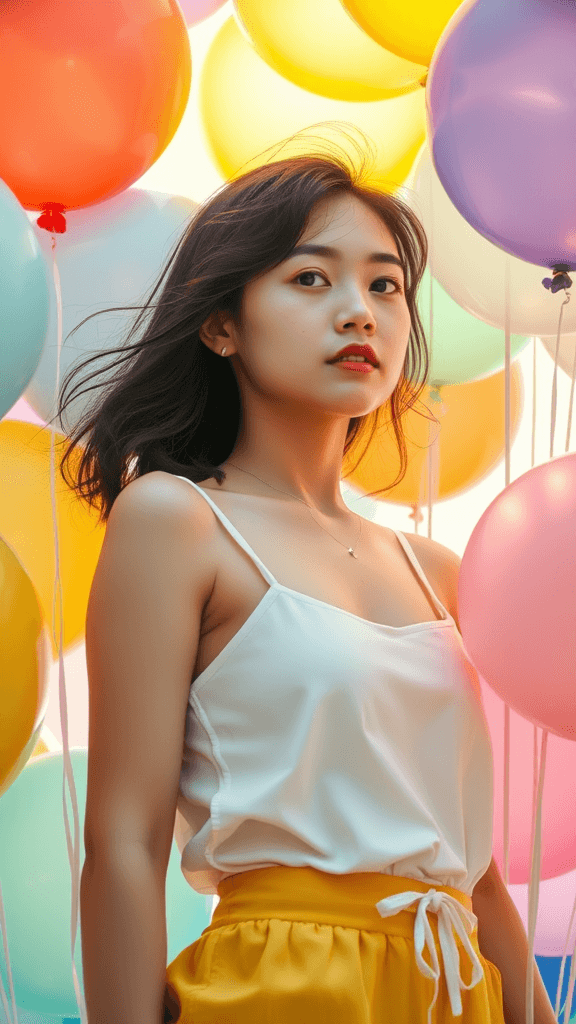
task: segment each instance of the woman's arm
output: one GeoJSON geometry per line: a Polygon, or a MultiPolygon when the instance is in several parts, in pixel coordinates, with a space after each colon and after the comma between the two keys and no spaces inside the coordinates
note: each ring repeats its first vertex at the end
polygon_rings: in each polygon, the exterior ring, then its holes
{"type": "Polygon", "coordinates": [[[88,776],[84,836],[86,859],[82,873],[81,922],[84,981],[89,1024],[161,1024],[167,960],[165,902],[165,883],[173,836],[190,688],[197,655],[202,611],[214,579],[209,556],[214,517],[206,503],[189,485],[162,472],[152,472],[128,484],[114,502],[89,598],[86,625],[86,648],[89,688],[88,776]]]}
{"type": "MultiPolygon", "coordinates": [[[[490,878],[484,876],[474,890],[472,897],[473,911],[478,919],[478,943],[483,957],[494,963],[500,972],[502,979],[504,1017],[506,1024],[526,1024],[526,983],[528,964],[528,941],[520,916],[504,882],[499,875],[494,861],[492,860],[490,878]]],[[[556,1017],[534,958],[533,964],[534,1008],[534,1024],[556,1024],[556,1017]]]]}
{"type": "Polygon", "coordinates": [[[80,891],[83,977],[85,997],[89,1024],[163,1024],[163,998],[166,979],[167,945],[165,906],[165,887],[159,875],[158,866],[144,847],[127,844],[116,849],[117,858],[86,860],[82,871],[80,891]]]}

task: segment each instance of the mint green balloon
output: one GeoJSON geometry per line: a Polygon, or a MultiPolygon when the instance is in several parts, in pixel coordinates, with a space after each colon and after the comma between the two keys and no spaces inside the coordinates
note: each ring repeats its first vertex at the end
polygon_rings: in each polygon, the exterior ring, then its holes
{"type": "MultiPolygon", "coordinates": [[[[19,1024],[26,1020],[26,1013],[45,1015],[47,1024],[51,1017],[80,1017],[73,981],[71,957],[71,870],[68,858],[62,799],[63,777],[63,753],[58,751],[39,756],[27,765],[0,799],[0,875],[15,999],[19,1024]]],[[[166,880],[167,964],[198,938],[211,919],[212,898],[197,893],[189,886],[181,872],[179,851],[173,840],[166,880]]],[[[77,747],[70,750],[79,814],[80,871],[85,859],[83,838],[87,783],[87,749],[77,747]]],[[[78,920],[74,962],[82,991],[83,979],[80,924],[78,920]]],[[[5,958],[3,954],[0,958],[0,971],[10,1011],[12,1007],[5,958]]],[[[66,780],[65,793],[72,844],[74,840],[74,822],[69,787],[66,780]]],[[[4,1016],[0,998],[0,1020],[4,1016]]]]}
{"type": "Polygon", "coordinates": [[[0,419],[8,412],[24,393],[37,369],[47,337],[49,318],[49,297],[52,284],[51,273],[26,212],[6,184],[0,180],[0,419]]]}
{"type": "MultiPolygon", "coordinates": [[[[503,331],[475,317],[457,304],[431,275],[427,266],[418,290],[417,307],[431,353],[428,384],[434,387],[472,382],[493,375],[505,367],[505,336],[503,331]],[[433,333],[430,332],[430,283],[431,279],[433,283],[433,333]]],[[[529,337],[512,334],[510,339],[511,362],[519,355],[530,341],[529,337]]]]}

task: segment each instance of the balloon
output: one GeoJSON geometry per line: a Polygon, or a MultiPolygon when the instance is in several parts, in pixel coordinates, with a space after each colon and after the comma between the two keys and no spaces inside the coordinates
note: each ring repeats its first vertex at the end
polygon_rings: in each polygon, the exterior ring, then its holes
{"type": "MultiPolygon", "coordinates": [[[[428,449],[439,436],[438,493],[433,495],[435,502],[464,493],[494,470],[502,459],[505,435],[504,371],[474,383],[441,387],[441,404],[436,404],[431,397],[433,393],[428,386],[422,391],[414,409],[408,410],[401,419],[406,440],[408,467],[403,480],[382,494],[372,496],[377,500],[411,505],[428,503],[428,449]],[[435,416],[441,423],[430,422],[423,414],[435,416]]],[[[386,424],[374,437],[357,469],[346,480],[367,493],[390,486],[400,470],[400,458],[388,414],[386,424]]],[[[517,435],[522,409],[523,392],[521,371],[517,364],[511,364],[511,438],[517,435]]],[[[343,461],[343,477],[355,463],[364,447],[363,443],[355,453],[349,450],[343,461]]]]}
{"type": "MultiPolygon", "coordinates": [[[[63,760],[61,752],[52,752],[29,763],[0,801],[0,834],[10,840],[0,844],[0,873],[16,1003],[23,1011],[79,1017],[71,966],[71,932],[70,927],[71,877],[63,818],[63,760]]],[[[212,900],[192,890],[182,874],[180,853],[174,841],[171,847],[166,883],[167,963],[171,961],[181,950],[195,941],[210,921],[212,900]]],[[[70,753],[79,813],[79,860],[81,870],[86,856],[83,841],[87,783],[87,749],[71,749],[70,753]]],[[[74,961],[79,980],[83,978],[80,936],[77,932],[74,961]]],[[[74,840],[73,809],[66,786],[67,815],[74,840]]],[[[9,991],[4,955],[0,960],[0,972],[5,991],[9,991]]]]}
{"type": "Polygon", "coordinates": [[[427,72],[427,67],[409,62],[387,51],[362,30],[347,13],[338,0],[293,0],[288,4],[283,0],[234,0],[234,14],[240,29],[261,58],[274,70],[294,84],[315,94],[333,99],[352,101],[372,101],[400,95],[419,88],[427,72]]]}
{"type": "Polygon", "coordinates": [[[56,740],[44,721],[44,723],[38,733],[38,738],[30,756],[30,761],[47,753],[62,750],[62,744],[56,740]]]}
{"type": "MultiPolygon", "coordinates": [[[[551,733],[548,740],[543,791],[540,881],[576,870],[576,832],[573,825],[576,815],[576,744],[551,733]]],[[[515,884],[528,884],[530,877],[534,759],[534,725],[511,709],[510,719],[509,881],[515,884]]],[[[504,870],[503,806],[504,780],[504,702],[481,678],[482,697],[492,745],[494,766],[494,813],[493,854],[503,876],[504,870]]],[[[538,735],[538,753],[540,749],[540,739],[538,735]]]]}
{"type": "Polygon", "coordinates": [[[0,536],[0,797],[11,786],[27,762],[38,742],[48,702],[48,639],[41,610],[32,582],[15,554],[0,536]]]}
{"type": "MultiPolygon", "coordinates": [[[[571,953],[574,942],[574,923],[569,934],[568,929],[574,900],[576,896],[576,869],[556,877],[541,879],[539,888],[538,912],[534,945],[534,954],[550,957],[562,957],[567,935],[570,939],[567,954],[571,953]]],[[[528,934],[528,884],[510,884],[507,888],[528,934]]],[[[569,960],[564,971],[569,969],[569,960]]]]}
{"type": "Polygon", "coordinates": [[[227,0],[178,0],[188,27],[189,28],[203,21],[222,8],[227,0]]]}
{"type": "Polygon", "coordinates": [[[49,294],[51,287],[47,264],[25,211],[8,187],[0,179],[0,222],[2,226],[2,244],[0,248],[0,403],[0,420],[21,396],[36,370],[46,338],[48,325],[49,294]]]}
{"type": "Polygon", "coordinates": [[[432,59],[426,89],[428,136],[437,173],[453,204],[472,227],[491,243],[529,263],[551,268],[560,262],[576,270],[576,233],[574,229],[574,166],[576,162],[576,92],[574,82],[576,59],[576,7],[561,0],[517,0],[512,4],[496,0],[465,0],[448,23],[432,59]]]}
{"type": "MultiPolygon", "coordinates": [[[[336,141],[340,149],[348,147],[340,125],[349,133],[356,128],[367,134],[374,148],[375,166],[367,167],[366,184],[387,191],[393,189],[406,178],[424,139],[424,90],[418,89],[392,99],[362,103],[349,103],[318,97],[289,82],[270,68],[258,55],[231,17],[221,26],[206,55],[199,83],[199,109],[206,145],[219,173],[227,180],[255,166],[311,151],[318,152],[319,144],[333,135],[333,121],[338,121],[336,141]],[[310,128],[310,143],[302,135],[291,142],[289,136],[310,128]],[[274,145],[279,149],[271,155],[262,151],[274,145]]],[[[365,138],[356,136],[353,155],[357,159],[359,149],[366,156],[365,138]]]]}
{"type": "MultiPolygon", "coordinates": [[[[458,305],[482,321],[503,330],[505,325],[505,271],[507,262],[510,269],[510,331],[519,335],[556,335],[560,308],[564,294],[553,295],[540,284],[548,269],[543,266],[538,267],[503,251],[476,231],[456,208],[440,180],[432,163],[429,146],[425,144],[418,156],[402,197],[417,214],[422,222],[430,244],[430,268],[435,278],[458,305]]],[[[562,332],[576,331],[576,303],[571,302],[563,309],[562,332]]],[[[573,199],[566,208],[573,209],[573,199]]]]}
{"type": "Polygon", "coordinates": [[[510,483],[485,510],[472,533],[462,559],[458,586],[459,616],[464,644],[475,667],[495,693],[521,716],[562,738],[576,739],[576,690],[574,684],[574,627],[576,619],[575,579],[576,575],[576,454],[568,454],[534,467],[510,483]]]}
{"type": "Polygon", "coordinates": [[[118,194],[142,176],[167,148],[181,121],[188,100],[191,83],[191,55],[187,29],[177,0],[125,0],[121,3],[87,3],[83,0],[35,0],[34,4],[21,3],[0,5],[0,94],[5,98],[0,107],[0,176],[26,209],[39,210],[56,203],[69,210],[89,206],[118,194]]]}
{"type": "Polygon", "coordinates": [[[38,416],[31,408],[26,399],[22,397],[15,404],[7,413],[7,418],[14,419],[32,423],[42,426],[46,425],[42,418],[38,416]]]}
{"type": "MultiPolygon", "coordinates": [[[[0,536],[11,547],[34,586],[47,627],[52,658],[59,656],[55,639],[60,633],[60,605],[59,594],[55,603],[55,543],[53,528],[50,476],[50,431],[27,423],[5,419],[0,422],[0,536]]],[[[67,439],[57,434],[55,438],[55,497],[58,528],[60,581],[63,613],[63,650],[83,640],[89,594],[105,533],[105,527],[98,524],[98,512],[79,500],[60,475],[58,461],[67,445],[67,439]]],[[[71,475],[76,477],[81,451],[72,452],[68,468],[71,475]]]]}
{"type": "MultiPolygon", "coordinates": [[[[198,207],[197,203],[186,197],[133,188],[92,208],[77,210],[67,214],[67,232],[58,238],[57,260],[60,277],[62,306],[62,344],[60,352],[60,389],[64,378],[72,366],[98,352],[104,357],[87,367],[77,376],[82,377],[101,371],[92,383],[101,385],[117,373],[117,369],[105,370],[107,350],[120,344],[137,312],[104,314],[92,317],[68,338],[68,333],[90,314],[116,306],[142,305],[174,247],[198,207]]],[[[52,420],[56,412],[57,308],[54,287],[50,291],[50,303],[47,338],[39,363],[26,391],[26,400],[44,421],[52,420]]],[[[81,395],[69,404],[64,413],[65,424],[55,419],[56,428],[68,433],[97,398],[97,391],[93,390],[81,395]]],[[[38,240],[47,261],[51,260],[51,239],[47,232],[35,227],[38,240]]],[[[135,342],[142,332],[130,339],[135,342]]]]}
{"type": "MultiPolygon", "coordinates": [[[[468,383],[491,376],[504,367],[505,360],[504,339],[500,331],[473,316],[460,307],[443,289],[426,268],[417,295],[418,312],[426,333],[430,352],[430,367],[427,384],[431,387],[468,383]],[[430,317],[430,285],[432,281],[433,330],[429,331],[430,317]]],[[[511,335],[511,361],[525,349],[531,339],[518,335],[511,335]]]]}
{"type": "MultiPolygon", "coordinates": [[[[558,366],[566,373],[570,380],[574,377],[576,362],[576,334],[563,334],[560,335],[560,343],[558,353],[558,366]]],[[[557,334],[552,337],[544,336],[540,338],[542,344],[553,361],[555,360],[556,356],[557,334]]]]}
{"type": "Polygon", "coordinates": [[[366,33],[387,50],[411,61],[415,61],[422,65],[429,66],[440,36],[447,23],[459,6],[459,0],[436,0],[432,3],[428,0],[411,0],[410,5],[401,0],[341,0],[343,7],[366,33]]]}
{"type": "Polygon", "coordinates": [[[41,756],[46,753],[49,752],[49,748],[45,740],[42,735],[42,728],[38,734],[38,737],[36,743],[32,750],[30,757],[30,761],[37,757],[41,756]]]}

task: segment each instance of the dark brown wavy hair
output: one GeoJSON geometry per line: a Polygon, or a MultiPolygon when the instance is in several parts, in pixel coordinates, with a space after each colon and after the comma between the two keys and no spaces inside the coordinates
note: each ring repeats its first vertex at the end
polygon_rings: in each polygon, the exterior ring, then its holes
{"type": "MultiPolygon", "coordinates": [[[[407,470],[407,451],[400,417],[413,406],[424,388],[429,370],[429,354],[416,303],[417,290],[426,266],[428,251],[426,232],[416,215],[397,197],[363,184],[366,165],[362,149],[359,170],[340,154],[296,156],[263,164],[225,183],[196,210],[169,257],[144,306],[115,307],[95,313],[140,309],[123,346],[108,349],[102,354],[122,353],[121,357],[104,368],[122,367],[98,388],[97,399],[66,438],[70,442],[59,466],[63,479],[91,507],[99,508],[99,523],[106,522],[115,499],[129,481],[154,470],[185,476],[196,483],[214,477],[220,485],[226,477],[220,466],[232,453],[240,429],[241,397],[231,362],[213,353],[200,340],[199,329],[213,311],[223,311],[238,319],[245,284],[286,259],[298,242],[317,203],[325,198],[346,194],[357,197],[381,217],[394,238],[404,267],[406,299],[413,323],[402,375],[389,401],[366,416],[350,418],[343,456],[352,448],[351,457],[365,439],[364,450],[348,475],[357,467],[383,421],[388,403],[400,457],[400,473],[384,492],[402,480],[407,470]],[[78,445],[77,478],[67,479],[65,467],[78,445]],[[138,342],[127,344],[151,311],[151,316],[138,342]],[[151,300],[167,278],[155,305],[151,300]]],[[[102,353],[74,365],[63,381],[58,403],[58,418],[83,384],[93,380],[93,373],[76,385],[66,401],[63,397],[72,378],[102,353]]]]}

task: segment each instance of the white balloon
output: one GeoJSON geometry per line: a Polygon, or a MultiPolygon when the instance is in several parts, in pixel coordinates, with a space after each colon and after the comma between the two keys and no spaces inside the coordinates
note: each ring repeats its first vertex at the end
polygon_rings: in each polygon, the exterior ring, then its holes
{"type": "MultiPolygon", "coordinates": [[[[409,178],[399,194],[422,221],[429,243],[429,267],[434,277],[451,297],[465,310],[486,323],[503,330],[505,326],[505,261],[510,261],[510,332],[519,335],[557,335],[561,303],[566,299],[564,289],[554,294],[541,283],[544,277],[552,277],[552,269],[534,265],[505,252],[486,239],[469,224],[453,204],[440,181],[432,162],[428,143],[424,143],[409,178]]],[[[576,331],[576,303],[571,302],[563,308],[562,334],[576,331]]]]}
{"type": "MultiPolygon", "coordinates": [[[[568,376],[571,380],[573,375],[576,356],[576,334],[567,334],[561,333],[558,354],[558,365],[568,376]]],[[[554,363],[556,355],[557,334],[553,336],[541,336],[540,340],[554,363]]]]}
{"type": "MultiPolygon", "coordinates": [[[[97,353],[103,355],[82,370],[73,381],[72,386],[92,374],[96,377],[81,387],[106,384],[119,368],[105,369],[112,360],[120,358],[105,353],[123,343],[138,311],[104,313],[88,320],[68,340],[66,335],[89,314],[112,307],[144,304],[182,233],[198,207],[198,203],[186,197],[136,188],[129,188],[111,199],[92,206],[66,212],[67,231],[56,236],[55,256],[60,278],[62,310],[62,338],[58,387],[56,381],[57,359],[57,320],[56,295],[52,269],[51,234],[37,226],[38,211],[26,211],[48,264],[51,284],[49,322],[45,345],[37,369],[24,394],[31,407],[46,422],[56,416],[58,394],[65,376],[72,366],[97,353]]],[[[57,417],[48,428],[66,434],[73,430],[87,409],[99,396],[95,388],[74,398],[64,411],[62,424],[57,417]]],[[[139,340],[144,328],[142,324],[129,343],[139,340]]],[[[163,284],[152,300],[158,301],[163,284]]]]}

